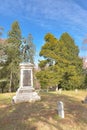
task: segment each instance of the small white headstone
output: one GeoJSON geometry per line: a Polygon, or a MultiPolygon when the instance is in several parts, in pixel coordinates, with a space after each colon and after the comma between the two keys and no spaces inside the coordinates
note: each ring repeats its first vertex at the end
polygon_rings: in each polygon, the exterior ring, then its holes
{"type": "Polygon", "coordinates": [[[56,87],[56,93],[58,91],[58,87],[56,87]]]}
{"type": "Polygon", "coordinates": [[[75,89],[76,94],[78,91],[78,89],[75,89]]]}
{"type": "Polygon", "coordinates": [[[64,118],[64,106],[62,101],[59,101],[58,104],[58,113],[61,118],[64,118]]]}
{"type": "Polygon", "coordinates": [[[62,93],[62,89],[60,87],[59,92],[60,95],[62,93]]]}

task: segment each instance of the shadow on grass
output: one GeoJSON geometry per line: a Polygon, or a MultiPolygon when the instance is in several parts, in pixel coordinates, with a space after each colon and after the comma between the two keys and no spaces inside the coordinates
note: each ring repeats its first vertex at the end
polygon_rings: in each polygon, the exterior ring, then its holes
{"type": "MultiPolygon", "coordinates": [[[[83,122],[86,126],[87,122],[87,105],[83,105],[82,103],[71,97],[70,97],[63,95],[57,95],[53,94],[41,93],[41,101],[40,101],[33,103],[21,103],[13,105],[11,104],[6,107],[2,108],[0,108],[0,130],[45,130],[43,129],[48,130],[66,130],[62,127],[67,127],[67,125],[74,126],[72,125],[77,125],[77,128],[79,124],[83,124],[83,122]],[[63,119],[59,118],[55,118],[57,115],[57,103],[58,101],[62,101],[64,102],[65,114],[65,118],[63,119]]],[[[83,129],[83,126],[80,126],[81,130],[83,129]]]]}

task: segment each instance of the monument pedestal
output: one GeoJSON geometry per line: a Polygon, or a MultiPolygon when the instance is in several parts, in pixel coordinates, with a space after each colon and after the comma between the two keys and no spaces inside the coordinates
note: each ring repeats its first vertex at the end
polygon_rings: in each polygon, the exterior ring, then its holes
{"type": "Polygon", "coordinates": [[[31,102],[35,101],[40,100],[40,96],[36,93],[34,88],[33,87],[33,64],[29,63],[21,63],[20,66],[20,86],[17,91],[15,96],[13,97],[13,101],[14,103],[23,102],[31,102]]]}

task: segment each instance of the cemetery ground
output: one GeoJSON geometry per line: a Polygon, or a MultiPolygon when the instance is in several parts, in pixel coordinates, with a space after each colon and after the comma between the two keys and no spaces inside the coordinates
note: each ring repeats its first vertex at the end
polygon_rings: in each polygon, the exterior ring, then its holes
{"type": "Polygon", "coordinates": [[[56,92],[40,92],[39,94],[41,97],[41,101],[39,101],[31,103],[28,102],[24,103],[12,104],[11,101],[12,97],[16,94],[14,93],[8,93],[0,94],[0,130],[86,130],[87,128],[87,104],[84,104],[80,101],[84,99],[87,94],[87,91],[76,91],[78,92],[72,91],[62,91],[62,93],[61,94],[56,92]],[[58,116],[57,105],[58,101],[62,101],[64,104],[65,117],[66,118],[62,119],[58,116]]]}

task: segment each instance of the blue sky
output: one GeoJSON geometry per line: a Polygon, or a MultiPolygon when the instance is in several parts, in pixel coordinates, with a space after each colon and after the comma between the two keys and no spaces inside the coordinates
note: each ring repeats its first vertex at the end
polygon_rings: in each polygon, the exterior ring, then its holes
{"type": "Polygon", "coordinates": [[[85,0],[0,0],[0,26],[4,27],[4,33],[2,37],[5,38],[7,37],[7,32],[11,29],[11,25],[16,19],[19,23],[22,31],[22,35],[25,37],[27,37],[30,32],[33,36],[36,47],[37,53],[36,52],[37,57],[36,60],[39,58],[38,55],[42,45],[44,44],[44,38],[45,34],[49,32],[56,36],[58,39],[63,32],[67,32],[72,36],[75,41],[76,45],[78,45],[78,46],[80,50],[80,56],[82,55],[86,55],[86,52],[81,51],[81,48],[83,40],[87,37],[87,1],[85,0]]]}

